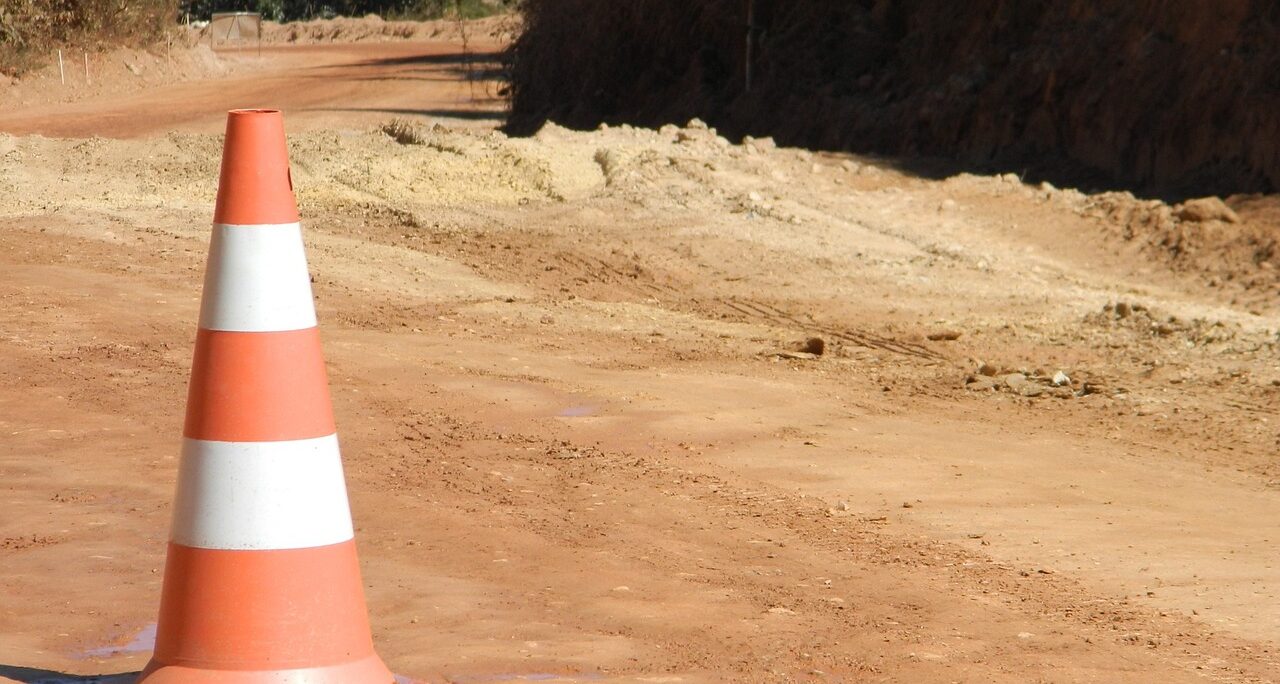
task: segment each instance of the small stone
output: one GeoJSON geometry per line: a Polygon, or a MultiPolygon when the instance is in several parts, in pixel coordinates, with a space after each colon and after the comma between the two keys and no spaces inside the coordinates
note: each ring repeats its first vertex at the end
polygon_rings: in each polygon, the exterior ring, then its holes
{"type": "Polygon", "coordinates": [[[825,341],[819,337],[808,337],[799,347],[797,351],[805,352],[819,356],[825,353],[825,341]]]}
{"type": "Polygon", "coordinates": [[[771,607],[766,611],[771,614],[784,615],[793,615],[796,613],[791,610],[784,607],[778,606],[774,606],[776,607],[771,607]]]}
{"type": "Polygon", "coordinates": [[[698,118],[693,118],[685,126],[686,129],[701,130],[708,130],[708,126],[705,122],[698,118]]]}
{"type": "Polygon", "coordinates": [[[970,376],[965,385],[965,389],[971,391],[986,391],[996,389],[996,381],[991,377],[981,375],[979,376],[970,376]]]}
{"type": "Polygon", "coordinates": [[[794,360],[813,360],[819,358],[817,354],[807,352],[783,350],[774,352],[770,355],[779,358],[794,360]]]}
{"type": "Polygon", "coordinates": [[[1002,380],[1005,385],[1011,389],[1016,389],[1028,382],[1026,375],[1019,373],[1011,373],[1003,376],[1002,380]]]}
{"type": "Polygon", "coordinates": [[[1131,315],[1133,311],[1132,306],[1127,302],[1119,302],[1113,307],[1117,318],[1124,319],[1131,315]]]}
{"type": "Polygon", "coordinates": [[[999,372],[998,368],[988,363],[982,362],[977,369],[977,373],[983,376],[992,377],[996,376],[999,372]]]}
{"type": "Polygon", "coordinates": [[[1052,376],[1051,382],[1053,386],[1058,387],[1070,384],[1071,381],[1069,376],[1064,372],[1059,370],[1052,376]]]}
{"type": "Polygon", "coordinates": [[[931,341],[953,341],[957,339],[961,336],[961,332],[956,330],[939,330],[927,334],[926,338],[931,341]]]}
{"type": "Polygon", "coordinates": [[[627,592],[631,591],[629,587],[624,585],[620,585],[612,589],[613,592],[627,592]]]}

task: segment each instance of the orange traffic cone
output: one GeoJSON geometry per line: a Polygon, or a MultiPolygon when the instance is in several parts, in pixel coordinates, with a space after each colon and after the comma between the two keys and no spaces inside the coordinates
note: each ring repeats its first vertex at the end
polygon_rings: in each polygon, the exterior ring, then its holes
{"type": "Polygon", "coordinates": [[[137,681],[156,684],[390,684],[394,678],[374,651],[362,588],[345,485],[286,151],[282,117],[278,111],[243,110],[229,112],[220,182],[189,391],[188,406],[154,656],[137,681]]]}

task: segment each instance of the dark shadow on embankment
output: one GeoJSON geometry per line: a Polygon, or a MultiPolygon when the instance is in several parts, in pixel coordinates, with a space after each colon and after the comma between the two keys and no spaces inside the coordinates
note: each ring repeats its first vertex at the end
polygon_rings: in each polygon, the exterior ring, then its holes
{"type": "Polygon", "coordinates": [[[507,114],[503,111],[497,110],[467,109],[428,109],[360,107],[342,108],[316,107],[306,108],[299,111],[328,112],[373,112],[407,116],[415,116],[483,121],[492,121],[499,122],[505,120],[507,114]]]}
{"type": "Polygon", "coordinates": [[[530,134],[548,120],[577,130],[622,123],[649,127],[701,118],[730,138],[771,136],[781,145],[891,157],[904,171],[935,178],[960,171],[1014,173],[1026,179],[1085,189],[1125,189],[1170,200],[1209,194],[1270,193],[1280,188],[1280,50],[1280,4],[1262,0],[1214,3],[1191,0],[1134,0],[1122,3],[1052,0],[1043,2],[957,3],[950,0],[892,0],[833,2],[822,0],[705,0],[694,4],[644,0],[618,4],[585,0],[526,0],[523,29],[509,56],[512,98],[509,134],[530,134]]]}

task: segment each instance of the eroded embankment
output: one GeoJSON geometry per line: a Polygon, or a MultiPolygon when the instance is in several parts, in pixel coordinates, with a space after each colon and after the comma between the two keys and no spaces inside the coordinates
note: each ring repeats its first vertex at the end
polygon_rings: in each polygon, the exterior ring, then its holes
{"type": "Polygon", "coordinates": [[[1280,6],[1263,0],[1094,2],[1062,0],[1044,3],[872,0],[838,3],[810,0],[598,3],[591,0],[532,0],[526,3],[526,23],[512,53],[514,130],[534,130],[547,118],[572,127],[591,127],[601,121],[655,125],[700,116],[731,135],[772,135],[785,144],[910,156],[946,156],[966,164],[1039,175],[1051,180],[1185,196],[1275,191],[1280,182],[1280,120],[1273,115],[1280,103],[1280,6]],[[746,50],[747,5],[754,5],[752,50],[746,50]],[[753,74],[751,91],[743,87],[748,53],[753,74]]]}

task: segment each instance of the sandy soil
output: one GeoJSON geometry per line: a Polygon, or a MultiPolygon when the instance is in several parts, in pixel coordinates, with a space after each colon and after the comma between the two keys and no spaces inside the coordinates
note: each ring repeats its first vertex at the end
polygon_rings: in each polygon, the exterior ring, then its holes
{"type": "Polygon", "coordinates": [[[148,659],[218,159],[220,109],[253,101],[286,109],[294,176],[304,220],[376,640],[393,670],[421,681],[1259,682],[1280,680],[1280,578],[1273,542],[1280,534],[1280,466],[1275,462],[1279,316],[1231,262],[1236,236],[1260,232],[1266,197],[1241,205],[1241,223],[1206,220],[1125,197],[1026,186],[1013,177],[916,178],[882,161],[776,149],[766,140],[733,145],[700,126],[572,132],[552,127],[527,140],[492,131],[495,102],[472,102],[456,68],[434,59],[458,45],[407,42],[274,49],[253,71],[81,100],[72,107],[8,109],[1,121],[0,174],[0,678],[133,672],[148,659]],[[1202,250],[1189,262],[1147,228],[1191,235],[1202,250]],[[399,143],[380,127],[396,115],[406,120],[399,143]],[[823,339],[822,354],[797,352],[811,336],[823,339]],[[313,59],[327,78],[298,79],[313,59]]]}

